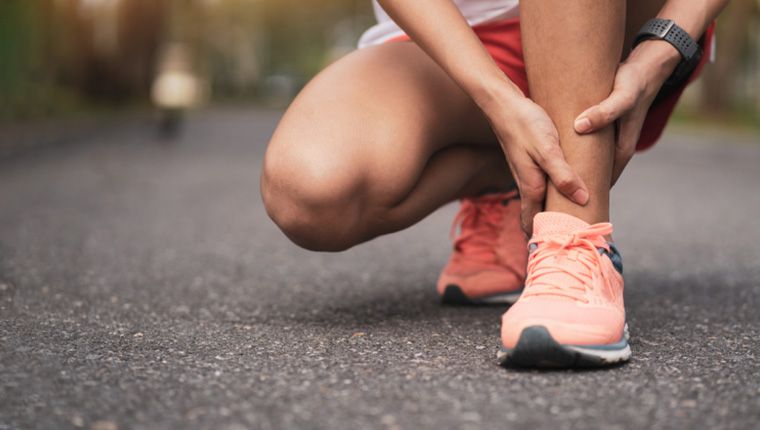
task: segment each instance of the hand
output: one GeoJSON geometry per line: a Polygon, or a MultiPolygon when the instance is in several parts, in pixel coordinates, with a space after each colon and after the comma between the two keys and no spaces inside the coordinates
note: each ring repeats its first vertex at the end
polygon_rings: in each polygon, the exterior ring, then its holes
{"type": "Polygon", "coordinates": [[[612,176],[612,184],[614,185],[635,153],[641,130],[649,109],[659,90],[674,68],[680,58],[674,48],[661,43],[655,45],[645,42],[636,49],[625,62],[620,64],[615,79],[613,89],[608,98],[596,105],[589,108],[578,116],[574,125],[576,132],[584,134],[593,132],[618,121],[615,155],[612,176]]]}
{"type": "Polygon", "coordinates": [[[543,210],[547,184],[546,180],[547,176],[561,193],[579,205],[585,205],[590,197],[587,187],[566,161],[560,146],[559,136],[554,123],[542,108],[524,96],[515,96],[497,101],[485,112],[506,154],[508,163],[521,195],[521,217],[523,229],[530,235],[532,231],[532,224],[534,215],[543,210]]]}

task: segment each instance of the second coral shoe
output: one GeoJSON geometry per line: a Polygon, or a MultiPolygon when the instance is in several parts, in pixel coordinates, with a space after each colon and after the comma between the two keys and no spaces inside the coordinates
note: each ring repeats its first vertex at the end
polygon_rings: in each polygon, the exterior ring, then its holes
{"type": "Polygon", "coordinates": [[[456,233],[458,227],[459,233],[454,240],[453,252],[437,283],[437,290],[445,304],[510,304],[517,300],[523,288],[527,259],[527,240],[520,224],[520,205],[519,196],[516,190],[508,193],[491,194],[462,200],[460,210],[453,223],[452,233],[456,233]]]}

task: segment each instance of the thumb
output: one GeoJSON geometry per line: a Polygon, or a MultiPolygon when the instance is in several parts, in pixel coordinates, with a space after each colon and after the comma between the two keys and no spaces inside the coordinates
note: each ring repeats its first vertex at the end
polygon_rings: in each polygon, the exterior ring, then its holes
{"type": "Polygon", "coordinates": [[[620,90],[614,90],[608,98],[596,105],[589,108],[578,116],[575,121],[574,126],[576,132],[581,134],[588,133],[595,131],[611,124],[625,113],[634,107],[636,101],[636,97],[626,91],[620,90]]]}

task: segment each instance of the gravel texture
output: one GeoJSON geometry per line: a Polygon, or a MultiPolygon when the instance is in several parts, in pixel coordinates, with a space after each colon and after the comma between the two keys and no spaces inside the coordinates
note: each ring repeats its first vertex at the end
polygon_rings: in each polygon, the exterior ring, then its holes
{"type": "Polygon", "coordinates": [[[339,254],[308,253],[290,244],[267,218],[258,195],[258,176],[264,147],[279,115],[276,111],[226,109],[193,115],[181,141],[158,140],[151,124],[143,120],[52,145],[32,147],[0,159],[0,429],[87,428],[100,430],[178,428],[187,429],[376,428],[657,429],[708,428],[755,429],[760,421],[760,226],[760,146],[741,142],[754,138],[672,132],[657,148],[636,158],[614,192],[616,237],[625,261],[626,297],[634,355],[630,364],[604,371],[516,371],[496,366],[500,307],[456,308],[439,306],[433,285],[449,250],[448,229],[456,208],[451,204],[413,228],[339,254]]]}

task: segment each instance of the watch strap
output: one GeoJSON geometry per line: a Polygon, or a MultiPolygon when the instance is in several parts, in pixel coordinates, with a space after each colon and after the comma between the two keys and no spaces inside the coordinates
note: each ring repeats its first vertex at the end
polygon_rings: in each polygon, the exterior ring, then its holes
{"type": "Polygon", "coordinates": [[[700,62],[702,55],[702,49],[699,43],[695,42],[687,32],[677,25],[674,21],[666,19],[655,18],[647,21],[639,32],[634,40],[633,46],[634,48],[643,41],[653,39],[662,40],[668,42],[678,51],[682,58],[682,60],[676,67],[672,74],[663,85],[655,101],[666,96],[676,89],[683,85],[700,62]]]}
{"type": "Polygon", "coordinates": [[[666,41],[675,47],[681,55],[684,60],[689,61],[696,55],[701,53],[701,48],[697,42],[684,30],[673,21],[668,19],[653,18],[647,21],[636,36],[634,43],[634,47],[645,40],[653,39],[657,39],[666,41]]]}

